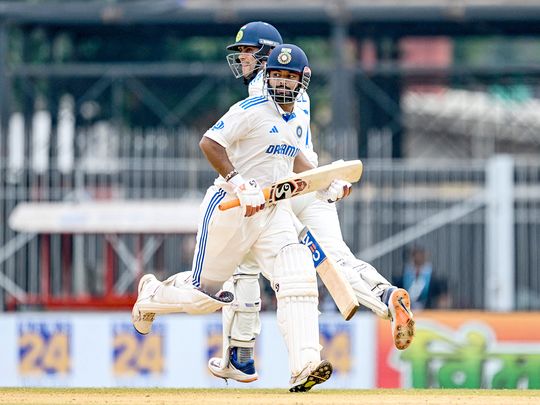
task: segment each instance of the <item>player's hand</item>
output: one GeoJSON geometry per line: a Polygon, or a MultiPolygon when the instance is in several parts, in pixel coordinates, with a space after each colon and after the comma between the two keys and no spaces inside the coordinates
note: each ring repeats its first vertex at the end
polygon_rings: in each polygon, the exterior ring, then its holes
{"type": "Polygon", "coordinates": [[[251,179],[246,182],[236,187],[234,191],[240,201],[241,206],[244,211],[244,216],[249,217],[264,209],[265,207],[265,198],[261,188],[258,184],[255,179],[251,179]]]}
{"type": "Polygon", "coordinates": [[[347,197],[350,193],[352,188],[352,184],[344,180],[334,179],[330,185],[327,189],[317,191],[316,196],[319,200],[330,202],[328,203],[333,203],[343,198],[347,197]]]}

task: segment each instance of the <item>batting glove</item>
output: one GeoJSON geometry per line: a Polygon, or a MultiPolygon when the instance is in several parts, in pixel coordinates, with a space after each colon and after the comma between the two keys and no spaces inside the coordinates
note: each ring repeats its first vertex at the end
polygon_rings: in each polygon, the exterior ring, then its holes
{"type": "Polygon", "coordinates": [[[235,185],[234,192],[237,196],[243,209],[245,217],[249,217],[264,209],[266,201],[262,190],[255,179],[251,179],[248,181],[243,180],[240,175],[237,175],[232,178],[230,182],[235,185]]]}
{"type": "Polygon", "coordinates": [[[344,180],[334,179],[330,185],[327,189],[317,191],[316,196],[319,200],[325,201],[329,203],[333,203],[339,200],[348,196],[351,192],[352,184],[344,180]]]}

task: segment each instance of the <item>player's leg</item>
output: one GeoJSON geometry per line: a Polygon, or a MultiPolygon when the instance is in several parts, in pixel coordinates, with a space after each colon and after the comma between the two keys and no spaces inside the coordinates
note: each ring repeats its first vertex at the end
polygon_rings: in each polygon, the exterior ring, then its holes
{"type": "Polygon", "coordinates": [[[176,312],[185,312],[195,314],[212,312],[230,303],[233,297],[230,292],[220,291],[223,284],[232,274],[247,250],[243,245],[244,240],[238,236],[243,234],[241,212],[237,210],[231,210],[224,212],[217,210],[217,206],[224,197],[225,193],[216,187],[210,187],[201,205],[201,210],[191,278],[180,273],[171,277],[164,282],[159,282],[153,275],[148,275],[142,278],[139,284],[139,295],[132,312],[132,320],[135,328],[141,333],[148,333],[155,315],[176,312]]]}
{"type": "Polygon", "coordinates": [[[232,305],[223,308],[222,312],[223,330],[223,354],[221,358],[217,357],[211,358],[208,363],[209,370],[216,376],[225,379],[230,378],[240,382],[251,382],[258,379],[254,361],[255,338],[260,334],[261,327],[259,314],[261,307],[261,301],[259,281],[260,271],[257,264],[248,254],[242,265],[237,269],[232,279],[225,283],[224,288],[234,294],[235,300],[232,305]]]}
{"type": "Polygon", "coordinates": [[[234,297],[232,293],[224,291],[214,296],[208,294],[196,288],[190,283],[183,283],[179,282],[183,277],[173,276],[163,282],[158,281],[155,276],[151,274],[147,274],[141,278],[138,288],[138,298],[132,309],[132,322],[136,330],[142,334],[150,333],[152,324],[157,314],[163,314],[183,312],[193,314],[205,314],[213,312],[225,306],[229,306],[232,302],[234,297]]]}
{"type": "Polygon", "coordinates": [[[359,302],[370,309],[379,316],[383,318],[389,318],[388,308],[381,300],[382,293],[392,285],[370,265],[357,259],[350,250],[343,239],[335,204],[321,201],[309,194],[291,200],[293,211],[304,225],[309,227],[327,254],[339,267],[344,274],[354,290],[359,302]]]}
{"type": "Polygon", "coordinates": [[[343,272],[355,292],[359,302],[370,309],[381,318],[391,320],[392,335],[397,349],[403,349],[408,347],[414,335],[414,323],[407,292],[402,289],[397,289],[376,270],[373,266],[368,263],[356,258],[344,241],[342,235],[335,204],[331,204],[318,200],[312,195],[298,197],[299,201],[291,200],[293,209],[301,222],[309,227],[329,257],[335,261],[343,272]]]}
{"type": "Polygon", "coordinates": [[[297,236],[291,218],[292,213],[287,209],[278,209],[278,211],[267,229],[253,247],[254,256],[259,260],[265,276],[271,280],[277,299],[277,313],[278,325],[288,348],[289,366],[291,372],[290,391],[308,391],[314,385],[322,383],[330,378],[332,371],[332,365],[327,361],[321,360],[320,353],[318,314],[318,295],[317,282],[315,270],[309,249],[297,242],[297,236]]]}

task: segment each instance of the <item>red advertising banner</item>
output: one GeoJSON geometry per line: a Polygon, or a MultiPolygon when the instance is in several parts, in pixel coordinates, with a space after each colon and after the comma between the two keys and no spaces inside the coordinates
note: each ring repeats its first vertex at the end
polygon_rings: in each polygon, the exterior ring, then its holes
{"type": "Polygon", "coordinates": [[[491,313],[471,311],[453,312],[424,311],[415,315],[416,325],[416,334],[413,342],[409,348],[403,351],[397,350],[393,345],[388,321],[379,320],[377,331],[378,336],[376,381],[377,387],[386,388],[408,387],[417,388],[520,388],[540,389],[540,313],[491,313]]]}

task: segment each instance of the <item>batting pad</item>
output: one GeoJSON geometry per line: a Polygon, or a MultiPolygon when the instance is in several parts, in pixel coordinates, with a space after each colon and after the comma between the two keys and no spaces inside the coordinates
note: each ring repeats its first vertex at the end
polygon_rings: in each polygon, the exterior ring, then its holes
{"type": "Polygon", "coordinates": [[[222,311],[223,333],[223,355],[221,364],[226,367],[229,361],[229,352],[231,347],[237,347],[254,348],[256,337],[260,334],[261,326],[259,314],[261,307],[260,287],[258,281],[259,277],[258,274],[248,275],[234,275],[232,281],[228,280],[224,285],[224,289],[233,293],[236,298],[232,305],[224,307],[222,311]]]}
{"type": "Polygon", "coordinates": [[[288,349],[289,357],[289,367],[293,376],[301,372],[309,362],[320,362],[319,326],[318,321],[318,292],[316,274],[310,251],[306,246],[299,244],[291,244],[281,250],[275,260],[273,284],[277,299],[277,318],[279,327],[288,349]]]}

